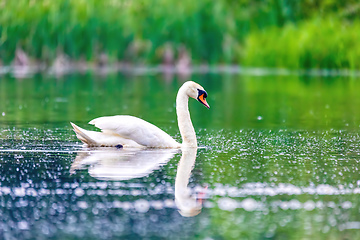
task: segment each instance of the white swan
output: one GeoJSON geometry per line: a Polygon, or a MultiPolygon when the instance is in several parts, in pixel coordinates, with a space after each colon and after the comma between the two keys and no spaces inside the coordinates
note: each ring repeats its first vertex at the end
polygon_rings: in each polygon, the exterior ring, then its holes
{"type": "Polygon", "coordinates": [[[195,132],[190,118],[190,114],[188,108],[188,101],[189,97],[196,99],[208,108],[210,108],[206,100],[207,94],[203,87],[196,83],[191,81],[188,81],[183,84],[179,90],[176,99],[176,110],[179,130],[182,137],[182,144],[176,142],[173,138],[156,126],[137,117],[122,115],[103,117],[97,118],[89,122],[102,130],[102,132],[91,131],[83,129],[71,123],[78,139],[89,146],[110,146],[133,147],[167,148],[191,147],[197,148],[197,142],[195,132]]]}

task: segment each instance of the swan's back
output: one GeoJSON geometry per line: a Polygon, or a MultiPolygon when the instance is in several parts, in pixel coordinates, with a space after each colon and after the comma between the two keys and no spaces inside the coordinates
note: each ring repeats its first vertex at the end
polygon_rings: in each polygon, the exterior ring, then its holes
{"type": "Polygon", "coordinates": [[[104,133],[118,135],[123,138],[130,139],[141,145],[146,147],[161,148],[177,148],[181,147],[181,144],[177,143],[174,139],[165,132],[159,128],[154,125],[139,118],[131,116],[125,115],[119,115],[113,116],[100,117],[93,120],[88,123],[92,124],[101,129],[104,133]]]}

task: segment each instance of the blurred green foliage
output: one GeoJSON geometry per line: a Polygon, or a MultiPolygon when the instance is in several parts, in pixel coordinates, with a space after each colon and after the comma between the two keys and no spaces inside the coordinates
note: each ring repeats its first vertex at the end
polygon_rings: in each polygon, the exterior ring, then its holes
{"type": "Polygon", "coordinates": [[[341,68],[354,69],[359,69],[360,65],[358,59],[360,56],[360,46],[359,42],[360,36],[360,22],[348,23],[343,23],[337,20],[316,18],[299,24],[288,24],[281,28],[277,27],[270,28],[263,31],[259,31],[252,33],[247,37],[245,45],[244,62],[246,65],[267,67],[284,67],[296,69],[301,68],[324,68],[337,69],[341,68]]]}
{"type": "Polygon", "coordinates": [[[39,0],[35,1],[25,0],[12,1],[8,0],[0,0],[0,58],[7,64],[13,59],[16,47],[20,47],[31,56],[42,61],[50,61],[55,58],[57,52],[62,51],[74,59],[95,60],[100,53],[107,53],[111,61],[124,60],[129,62],[153,64],[161,61],[165,47],[170,46],[175,53],[182,46],[186,47],[195,63],[211,63],[242,64],[250,66],[262,66],[296,68],[359,68],[355,60],[360,54],[358,43],[360,23],[358,19],[360,4],[356,1],[317,0],[295,1],[273,0],[259,1],[243,0],[239,1],[221,0],[217,1],[205,0],[192,1],[140,0],[136,1],[122,0],[72,0],[39,0]]]}

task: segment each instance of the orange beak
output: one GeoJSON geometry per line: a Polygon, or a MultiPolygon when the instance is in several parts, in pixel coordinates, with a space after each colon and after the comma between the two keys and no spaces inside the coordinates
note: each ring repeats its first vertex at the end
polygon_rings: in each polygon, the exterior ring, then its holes
{"type": "Polygon", "coordinates": [[[205,98],[204,99],[204,94],[203,94],[198,97],[199,101],[203,104],[209,109],[210,107],[205,98]]]}

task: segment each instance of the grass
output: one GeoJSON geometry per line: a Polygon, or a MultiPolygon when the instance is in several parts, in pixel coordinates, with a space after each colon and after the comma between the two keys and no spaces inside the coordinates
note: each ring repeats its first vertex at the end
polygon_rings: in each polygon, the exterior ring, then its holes
{"type": "Polygon", "coordinates": [[[279,0],[255,1],[245,0],[234,2],[223,0],[216,1],[206,0],[199,0],[195,3],[189,0],[180,1],[158,0],[105,0],[101,1],[91,0],[59,0],[55,1],[43,0],[32,1],[28,0],[8,1],[0,0],[0,58],[6,65],[13,60],[16,48],[21,48],[33,58],[50,64],[59,52],[63,52],[73,59],[78,60],[95,61],[101,53],[106,53],[111,61],[124,61],[133,63],[156,64],[161,62],[166,48],[170,47],[176,56],[180,48],[185,47],[190,54],[194,64],[241,64],[251,66],[258,66],[296,68],[358,68],[356,60],[360,54],[357,44],[360,23],[356,19],[359,7],[355,1],[340,2],[329,0],[287,2],[279,0]]]}

